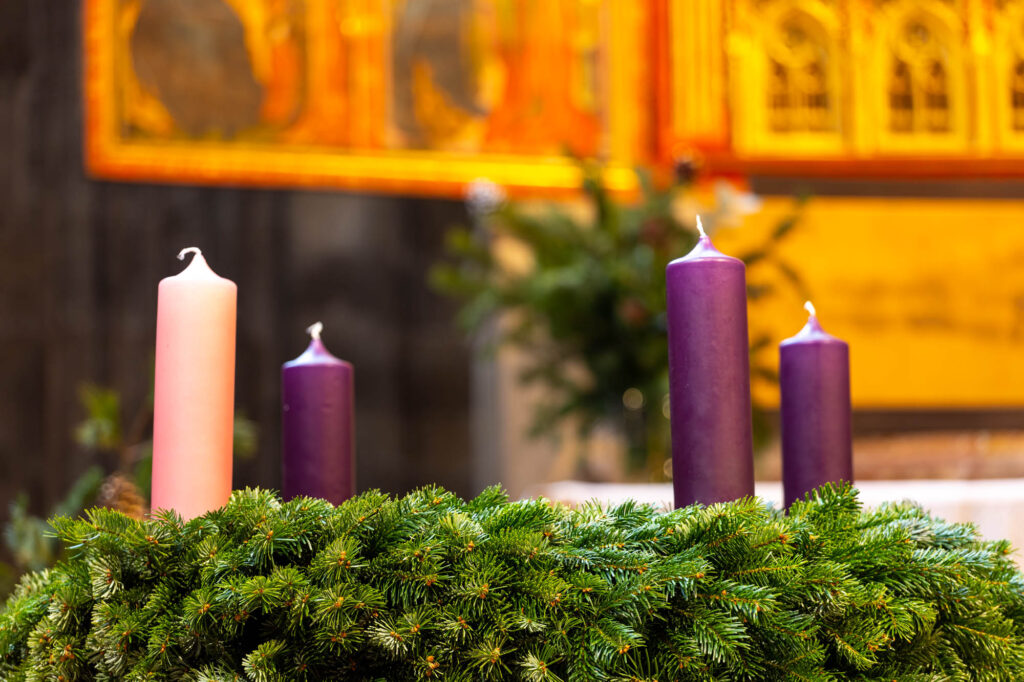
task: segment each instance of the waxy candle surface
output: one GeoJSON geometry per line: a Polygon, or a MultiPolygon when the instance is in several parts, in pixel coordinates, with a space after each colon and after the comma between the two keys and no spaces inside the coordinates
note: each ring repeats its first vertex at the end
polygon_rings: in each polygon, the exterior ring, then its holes
{"type": "Polygon", "coordinates": [[[301,495],[323,498],[337,505],[355,494],[354,463],[353,369],[351,365],[335,357],[327,350],[319,337],[321,326],[315,325],[309,329],[313,337],[306,351],[296,359],[284,364],[282,370],[282,494],[286,500],[301,495]]]}
{"type": "Polygon", "coordinates": [[[152,509],[174,509],[186,520],[226,504],[230,496],[232,485],[232,468],[237,287],[234,283],[215,274],[197,249],[186,249],[179,257],[191,250],[194,254],[190,263],[179,275],[163,279],[159,284],[154,390],[152,509]]]}
{"type": "Polygon", "coordinates": [[[667,315],[670,371],[670,401],[674,495],[676,508],[699,502],[707,504],[753,495],[754,490],[745,264],[716,250],[707,236],[702,233],[698,244],[689,254],[670,263],[667,268],[667,315]]]}
{"type": "Polygon", "coordinates": [[[849,357],[849,344],[823,331],[812,307],[808,304],[810,316],[806,324],[798,334],[780,343],[781,436],[782,440],[784,502],[787,507],[810,491],[828,482],[853,481],[849,357]]]}

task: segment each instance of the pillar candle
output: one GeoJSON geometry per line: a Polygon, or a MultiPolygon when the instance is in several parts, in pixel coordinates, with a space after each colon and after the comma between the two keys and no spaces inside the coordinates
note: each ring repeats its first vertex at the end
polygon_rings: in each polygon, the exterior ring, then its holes
{"type": "Polygon", "coordinates": [[[154,396],[152,509],[176,510],[186,520],[226,504],[231,492],[233,437],[236,311],[237,288],[234,283],[217,275],[211,270],[198,248],[183,249],[179,256],[182,261],[190,253],[194,254],[191,262],[180,274],[161,280],[158,293],[154,396]]]}
{"type": "Polygon", "coordinates": [[[282,494],[286,500],[299,495],[323,498],[337,505],[355,494],[353,445],[354,429],[353,369],[351,365],[333,356],[325,347],[321,339],[322,324],[318,322],[307,329],[312,338],[308,347],[298,358],[284,364],[282,370],[282,494]]]}
{"type": "Polygon", "coordinates": [[[745,264],[741,261],[718,252],[702,229],[698,218],[699,242],[689,254],[667,265],[667,316],[670,376],[670,407],[674,495],[676,508],[700,502],[708,504],[752,495],[754,490],[745,264]]]}
{"type": "Polygon", "coordinates": [[[810,318],[797,335],[780,343],[781,436],[782,440],[784,501],[787,507],[810,491],[827,482],[852,481],[851,403],[848,344],[824,331],[819,323],[813,305],[809,302],[805,304],[810,318]]]}

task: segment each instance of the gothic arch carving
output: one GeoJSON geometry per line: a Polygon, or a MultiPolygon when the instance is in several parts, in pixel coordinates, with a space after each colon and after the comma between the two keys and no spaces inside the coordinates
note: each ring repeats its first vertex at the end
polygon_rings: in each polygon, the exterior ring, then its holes
{"type": "Polygon", "coordinates": [[[897,0],[881,3],[877,18],[874,90],[879,100],[879,145],[882,151],[952,150],[966,148],[969,136],[967,110],[966,57],[963,22],[952,3],[942,0],[897,0]]]}
{"type": "Polygon", "coordinates": [[[734,44],[733,65],[742,74],[733,84],[733,112],[737,118],[734,139],[738,146],[751,153],[768,153],[798,149],[808,153],[836,153],[843,149],[843,93],[841,31],[835,3],[822,0],[739,0],[736,14],[745,18],[746,40],[734,44]]]}

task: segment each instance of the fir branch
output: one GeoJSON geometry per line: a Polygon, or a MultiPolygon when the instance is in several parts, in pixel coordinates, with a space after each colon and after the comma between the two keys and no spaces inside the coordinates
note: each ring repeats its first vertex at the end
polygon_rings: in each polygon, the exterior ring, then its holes
{"type": "Polygon", "coordinates": [[[850,487],[826,486],[784,514],[753,499],[662,513],[634,502],[608,508],[592,504],[573,510],[541,500],[512,501],[497,487],[466,503],[436,486],[396,499],[372,491],[338,506],[303,497],[286,503],[264,490],[237,491],[225,507],[187,523],[169,513],[139,522],[101,509],[83,519],[55,518],[54,529],[72,550],[64,564],[25,576],[0,612],[0,677],[9,680],[333,680],[371,682],[406,680],[568,682],[663,680],[867,680],[1012,679],[1024,666],[1024,578],[1008,558],[1007,543],[980,541],[972,527],[937,521],[915,506],[889,505],[864,512],[850,487]]]}

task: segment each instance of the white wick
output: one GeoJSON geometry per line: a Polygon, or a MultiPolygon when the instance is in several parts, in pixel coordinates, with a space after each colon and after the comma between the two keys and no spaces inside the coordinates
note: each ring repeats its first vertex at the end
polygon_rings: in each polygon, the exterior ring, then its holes
{"type": "Polygon", "coordinates": [[[309,333],[313,340],[320,340],[323,326],[322,322],[317,321],[306,329],[307,333],[309,333]]]}
{"type": "Polygon", "coordinates": [[[700,215],[696,215],[696,227],[700,237],[708,237],[703,227],[702,222],[700,215]]]}
{"type": "Polygon", "coordinates": [[[178,260],[184,260],[187,254],[192,253],[198,256],[202,256],[200,248],[195,247],[188,247],[181,250],[177,256],[178,260]]]}
{"type": "Polygon", "coordinates": [[[814,306],[811,301],[806,301],[803,307],[808,312],[810,317],[816,317],[816,310],[814,306]]]}

